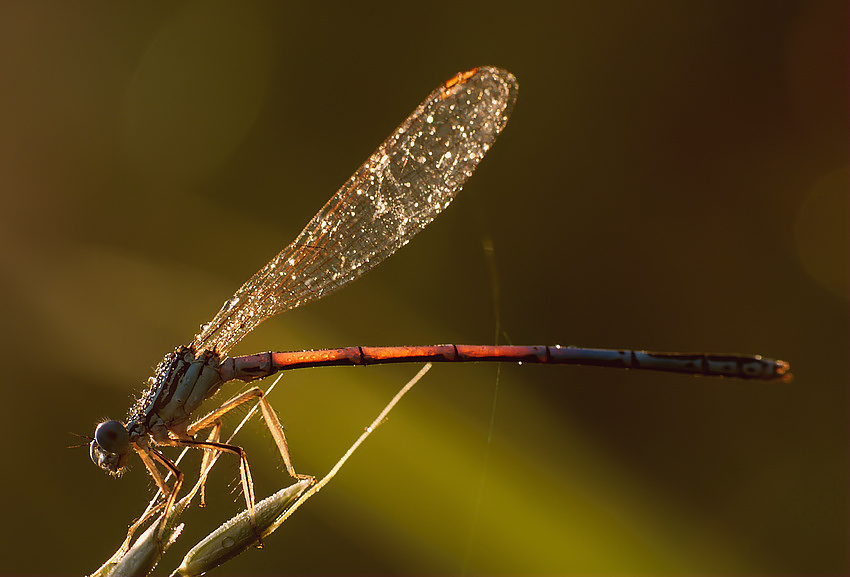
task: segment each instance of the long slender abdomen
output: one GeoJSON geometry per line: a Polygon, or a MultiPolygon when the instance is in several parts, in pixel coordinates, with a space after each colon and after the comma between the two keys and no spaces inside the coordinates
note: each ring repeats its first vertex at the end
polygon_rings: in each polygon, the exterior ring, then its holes
{"type": "Polygon", "coordinates": [[[565,364],[659,371],[708,376],[748,379],[789,381],[791,376],[787,362],[751,355],[653,352],[647,351],[595,349],[555,346],[520,346],[450,345],[383,347],[352,347],[306,351],[265,353],[226,359],[220,368],[223,380],[238,379],[248,381],[268,376],[282,370],[327,366],[346,366],[414,362],[510,362],[544,364],[565,364]]]}

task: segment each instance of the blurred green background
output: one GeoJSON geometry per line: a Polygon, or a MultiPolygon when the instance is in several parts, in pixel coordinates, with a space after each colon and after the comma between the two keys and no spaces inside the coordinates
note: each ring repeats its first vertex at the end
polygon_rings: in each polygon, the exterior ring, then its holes
{"type": "MultiPolygon", "coordinates": [[[[502,137],[452,207],[399,254],[342,292],[264,323],[234,353],[369,344],[489,343],[500,342],[759,353],[791,361],[797,380],[779,385],[571,367],[437,366],[333,481],[266,543],[221,569],[226,573],[389,574],[843,574],[847,571],[846,2],[389,2],[323,3],[241,2],[77,3],[6,1],[0,7],[0,294],[4,319],[3,456],[0,573],[77,574],[93,571],[117,546],[153,491],[140,462],[119,482],[99,472],[68,432],[88,434],[102,417],[121,418],[162,354],[190,338],[236,288],[287,243],[355,169],[431,90],[458,71],[485,64],[507,68],[520,80],[519,102],[502,137]],[[493,283],[484,246],[491,243],[498,275],[493,283]]],[[[310,370],[288,374],[270,399],[281,415],[299,471],[323,475],[418,366],[310,370]]],[[[210,506],[187,517],[187,531],[162,569],[171,570],[188,546],[242,506],[236,463],[222,459],[211,480],[210,506]]],[[[240,436],[252,463],[259,497],[288,482],[268,434],[256,422],[240,436]]]]}

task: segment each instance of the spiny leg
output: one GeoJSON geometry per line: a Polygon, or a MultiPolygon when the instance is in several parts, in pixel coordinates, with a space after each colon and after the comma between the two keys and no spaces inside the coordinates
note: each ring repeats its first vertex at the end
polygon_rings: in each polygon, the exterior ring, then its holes
{"type": "MultiPolygon", "coordinates": [[[[255,500],[252,477],[250,469],[244,449],[238,446],[223,443],[207,441],[199,441],[179,439],[173,439],[159,443],[166,446],[183,447],[189,447],[207,450],[211,450],[233,454],[240,458],[240,475],[252,529],[257,536],[259,542],[258,547],[263,547],[261,535],[256,525],[255,512],[255,500]]],[[[169,498],[173,501],[173,496],[169,498]]]]}
{"type": "Polygon", "coordinates": [[[137,452],[162,493],[166,498],[165,505],[157,534],[157,539],[161,539],[165,528],[168,516],[174,504],[183,480],[183,473],[178,469],[176,465],[154,448],[134,444],[134,447],[137,452]],[[169,489],[164,479],[156,467],[154,461],[158,462],[170,470],[175,477],[174,485],[169,489]]]}
{"type": "Polygon", "coordinates": [[[132,539],[137,530],[149,519],[164,508],[165,502],[163,501],[150,508],[138,519],[129,527],[126,538],[120,547],[116,551],[114,555],[104,564],[109,565],[118,562],[126,553],[129,550],[132,539]]]}
{"type": "MultiPolygon", "coordinates": [[[[216,443],[220,441],[220,434],[222,426],[221,420],[217,419],[213,424],[209,435],[206,441],[216,443]]],[[[213,458],[211,451],[203,451],[203,454],[200,467],[200,474],[203,476],[213,458]]],[[[205,478],[202,479],[200,489],[200,498],[199,507],[206,507],[205,496],[205,478]]]]}
{"type": "Polygon", "coordinates": [[[150,449],[146,447],[137,446],[134,447],[159,489],[163,496],[166,497],[171,493],[171,489],[167,485],[164,478],[156,467],[153,459],[149,454],[150,449]]]}
{"type": "Polygon", "coordinates": [[[277,416],[265,397],[264,392],[257,386],[240,394],[223,404],[217,409],[189,426],[188,431],[190,436],[205,428],[214,425],[215,421],[228,412],[241,404],[253,399],[258,399],[264,419],[276,443],[289,475],[298,480],[310,480],[315,478],[310,475],[300,474],[296,472],[293,465],[283,429],[277,416]]]}
{"type": "MultiPolygon", "coordinates": [[[[243,393],[224,403],[219,407],[189,426],[186,433],[193,438],[200,431],[208,427],[213,427],[207,440],[209,442],[218,443],[220,439],[221,421],[221,416],[254,397],[243,393]]],[[[205,469],[212,456],[205,450],[201,465],[201,474],[203,475],[205,469]]],[[[201,482],[200,494],[200,505],[205,506],[205,478],[201,482]]]]}

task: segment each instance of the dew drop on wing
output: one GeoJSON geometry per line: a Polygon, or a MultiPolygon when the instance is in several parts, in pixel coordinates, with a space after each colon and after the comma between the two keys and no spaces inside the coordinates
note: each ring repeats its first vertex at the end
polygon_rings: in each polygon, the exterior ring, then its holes
{"type": "Polygon", "coordinates": [[[506,123],[516,97],[518,88],[515,78],[504,70],[482,67],[461,75],[462,79],[443,83],[399,126],[325,205],[295,240],[241,287],[203,331],[197,335],[193,344],[199,349],[214,349],[224,354],[265,318],[317,299],[365,273],[405,244],[451,202],[506,123]],[[286,263],[286,276],[271,273],[280,263],[286,263]]]}

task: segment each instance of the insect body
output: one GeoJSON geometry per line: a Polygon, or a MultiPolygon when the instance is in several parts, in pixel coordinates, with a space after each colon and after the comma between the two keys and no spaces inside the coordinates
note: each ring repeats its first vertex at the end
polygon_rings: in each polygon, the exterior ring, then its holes
{"type": "Polygon", "coordinates": [[[229,349],[266,318],[317,299],[359,277],[404,245],[446,208],[504,128],[519,89],[513,74],[497,68],[481,67],[457,75],[437,88],[390,136],[326,204],[292,243],[243,285],[191,342],[166,355],[125,423],[110,420],[98,425],[89,450],[93,461],[111,474],[121,474],[131,452],[137,452],[166,499],[165,510],[170,511],[184,476],[157,446],[191,447],[234,454],[240,459],[240,476],[249,514],[254,518],[254,495],[250,469],[243,448],[219,442],[220,417],[241,404],[256,398],[290,476],[300,479],[312,478],[295,472],[281,425],[260,388],[254,387],[236,396],[193,423],[192,414],[228,380],[251,381],[284,369],[333,365],[356,365],[418,361],[446,362],[503,361],[593,365],[765,380],[789,380],[788,364],[754,355],[686,354],[548,346],[499,346],[441,345],[418,347],[363,347],[226,357],[229,349]],[[176,477],[169,487],[158,467],[163,467],[176,477]],[[212,429],[208,440],[195,439],[198,431],[212,429]]]}

